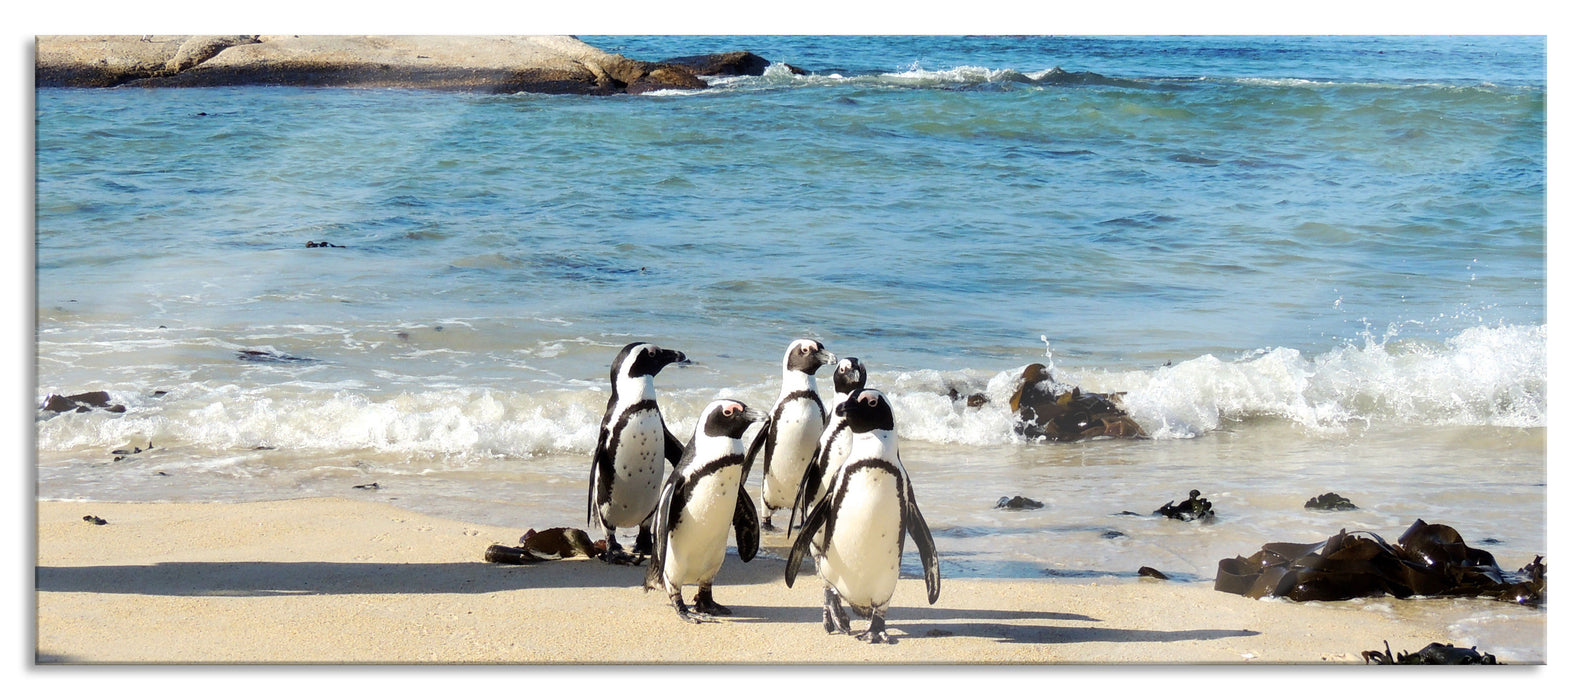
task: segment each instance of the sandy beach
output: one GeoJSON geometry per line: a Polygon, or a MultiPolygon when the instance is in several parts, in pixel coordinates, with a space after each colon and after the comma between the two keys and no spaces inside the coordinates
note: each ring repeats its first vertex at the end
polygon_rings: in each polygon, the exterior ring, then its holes
{"type": "Polygon", "coordinates": [[[485,563],[482,554],[491,543],[514,544],[522,531],[433,518],[382,504],[333,497],[239,504],[38,503],[36,661],[40,664],[260,664],[335,663],[480,664],[1360,664],[1363,649],[1413,650],[1451,637],[1447,629],[1429,621],[1443,600],[1378,600],[1305,604],[1248,599],[1212,590],[1211,584],[1140,580],[1115,584],[1086,584],[1039,580],[945,580],[939,603],[927,606],[922,581],[903,578],[888,615],[897,644],[873,646],[822,632],[816,576],[805,574],[791,590],[782,582],[784,539],[768,538],[766,551],[748,565],[728,558],[716,587],[716,597],[736,614],[715,624],[690,625],[677,618],[661,594],[641,591],[642,568],[575,560],[516,566],[485,563]]]}

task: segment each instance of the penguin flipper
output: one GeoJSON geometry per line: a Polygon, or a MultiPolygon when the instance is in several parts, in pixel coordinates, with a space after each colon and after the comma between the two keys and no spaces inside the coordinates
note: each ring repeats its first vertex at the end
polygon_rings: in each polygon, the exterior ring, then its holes
{"type": "MultiPolygon", "coordinates": [[[[744,476],[751,471],[753,462],[756,457],[758,452],[764,447],[769,434],[773,429],[773,419],[758,431],[746,451],[743,466],[743,472],[744,476]]],[[[768,459],[765,459],[765,469],[767,470],[768,459]]]]}
{"type": "Polygon", "coordinates": [[[665,449],[665,459],[671,463],[672,467],[677,467],[681,464],[686,452],[686,446],[681,443],[679,439],[674,436],[668,428],[668,426],[663,426],[663,420],[661,417],[662,429],[664,433],[665,449]]]}
{"type": "Polygon", "coordinates": [[[824,470],[821,465],[825,451],[825,446],[821,443],[805,470],[795,499],[792,506],[788,528],[796,529],[796,518],[800,513],[805,526],[807,514],[811,499],[815,496],[822,480],[824,470]]]}
{"type": "Polygon", "coordinates": [[[813,538],[824,524],[830,511],[830,499],[827,495],[813,509],[808,515],[799,534],[788,552],[785,573],[785,579],[788,587],[793,587],[794,582],[797,577],[803,558],[809,550],[813,538]]]}
{"type": "Polygon", "coordinates": [[[928,526],[917,505],[910,483],[907,483],[907,500],[903,516],[906,531],[917,546],[923,568],[929,604],[933,604],[938,599],[940,590],[940,573],[937,551],[928,526]]]}
{"type": "Polygon", "coordinates": [[[594,451],[590,472],[587,508],[587,522],[603,528],[604,524],[602,517],[596,517],[598,512],[596,506],[599,501],[608,499],[613,477],[613,463],[606,449],[609,436],[608,429],[601,427],[594,451]]]}
{"type": "Polygon", "coordinates": [[[733,523],[739,556],[743,562],[750,562],[757,554],[760,543],[760,529],[756,507],[744,485],[739,486],[733,523]]]}
{"type": "Polygon", "coordinates": [[[644,584],[644,591],[663,586],[663,573],[668,555],[669,534],[675,523],[679,521],[681,508],[685,502],[685,494],[677,493],[685,488],[679,471],[672,471],[663,488],[655,513],[653,550],[644,584]]]}

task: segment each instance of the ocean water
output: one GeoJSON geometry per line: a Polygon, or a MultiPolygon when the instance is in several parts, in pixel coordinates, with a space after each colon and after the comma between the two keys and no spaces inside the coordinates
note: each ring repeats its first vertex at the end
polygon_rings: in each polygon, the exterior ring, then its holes
{"type": "MultiPolygon", "coordinates": [[[[655,382],[671,429],[686,436],[709,399],[731,395],[766,410],[775,399],[783,348],[795,337],[817,337],[839,356],[859,356],[896,406],[903,454],[951,577],[1054,577],[1122,584],[1146,565],[1198,586],[1213,580],[1217,562],[1273,541],[1315,542],[1346,528],[1394,538],[1417,518],[1451,525],[1512,570],[1547,552],[1546,47],[1542,37],[582,37],[603,49],[646,60],[746,48],[777,63],[764,77],[712,78],[709,91],[599,97],[282,88],[36,91],[37,397],[105,389],[126,413],[36,414],[37,494],[42,499],[195,501],[334,496],[378,500],[473,522],[536,528],[583,524],[587,473],[614,352],[635,339],[683,350],[698,364],[665,370],[655,382]],[[1006,403],[1021,367],[1034,361],[1086,390],[1118,392],[1150,439],[1032,444],[1016,436],[1006,403]],[[1207,525],[1140,516],[1197,488],[1219,515],[1207,525]],[[1357,512],[1305,511],[1306,499],[1331,490],[1358,503],[1357,512]],[[994,510],[1000,496],[1042,500],[1040,511],[994,510]],[[949,398],[950,390],[989,397],[982,408],[949,398]]],[[[1542,661],[1542,613],[1471,601],[1456,609],[1481,649],[1542,661]]]]}

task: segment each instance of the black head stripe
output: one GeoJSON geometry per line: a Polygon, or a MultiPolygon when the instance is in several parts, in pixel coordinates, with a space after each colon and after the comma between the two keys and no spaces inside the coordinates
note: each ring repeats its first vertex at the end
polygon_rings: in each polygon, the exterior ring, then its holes
{"type": "Polygon", "coordinates": [[[612,389],[616,383],[623,365],[633,349],[645,344],[641,342],[634,342],[628,344],[619,351],[612,362],[610,370],[610,374],[612,389]]]}
{"type": "MultiPolygon", "coordinates": [[[[666,366],[673,363],[686,361],[686,355],[678,351],[661,348],[656,345],[645,343],[634,343],[623,350],[623,355],[636,354],[630,360],[630,368],[627,373],[629,377],[651,376],[655,375],[666,366]]],[[[612,374],[619,373],[619,364],[612,368],[612,374]]]]}
{"type": "Polygon", "coordinates": [[[864,388],[866,384],[867,374],[865,366],[859,358],[847,357],[842,362],[835,373],[833,378],[834,388],[837,393],[849,394],[859,391],[864,388]]]}
{"type": "Polygon", "coordinates": [[[852,430],[857,433],[863,433],[875,430],[894,430],[894,421],[891,406],[881,392],[873,389],[865,389],[849,397],[844,404],[844,414],[852,430]]]}
{"type": "Polygon", "coordinates": [[[735,401],[727,401],[714,406],[704,418],[703,430],[705,435],[712,437],[726,436],[740,439],[752,422],[745,405],[735,401]]]}
{"type": "Polygon", "coordinates": [[[818,340],[801,339],[794,342],[788,349],[786,360],[786,369],[814,375],[824,362],[819,356],[825,348],[818,340]]]}

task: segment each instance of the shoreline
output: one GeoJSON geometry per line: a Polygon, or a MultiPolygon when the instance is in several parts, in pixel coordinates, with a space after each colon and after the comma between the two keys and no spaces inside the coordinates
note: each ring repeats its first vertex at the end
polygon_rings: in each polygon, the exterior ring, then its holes
{"type": "MultiPolygon", "coordinates": [[[[482,561],[489,544],[514,544],[521,531],[425,516],[393,506],[331,497],[225,504],[37,501],[36,664],[718,664],[1151,664],[1361,664],[1363,650],[1416,651],[1431,642],[1451,642],[1454,632],[1432,619],[1454,601],[1439,599],[1374,599],[1328,603],[1254,600],[1212,590],[1212,584],[1140,580],[1115,583],[1073,583],[1031,579],[945,579],[938,604],[927,605],[921,580],[902,577],[888,617],[897,644],[875,646],[823,633],[817,577],[805,572],[792,589],[782,582],[784,536],[765,538],[765,550],[750,564],[729,555],[717,583],[716,597],[737,614],[718,623],[691,625],[678,619],[662,593],[641,591],[642,569],[579,559],[511,567],[482,561]]],[[[1546,663],[1546,659],[1502,659],[1506,664],[1546,663]]]]}

